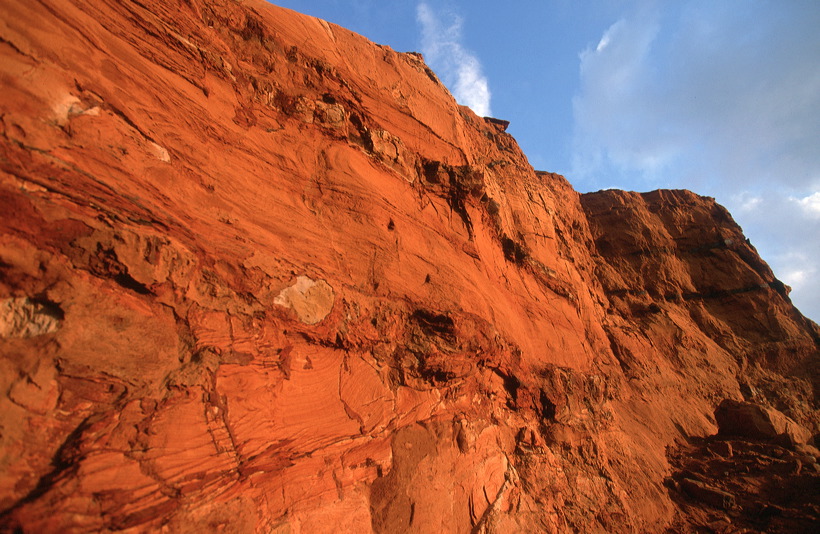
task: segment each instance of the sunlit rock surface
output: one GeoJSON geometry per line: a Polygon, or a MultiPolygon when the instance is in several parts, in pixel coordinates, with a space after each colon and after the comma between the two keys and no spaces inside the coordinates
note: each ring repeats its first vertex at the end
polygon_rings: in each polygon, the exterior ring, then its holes
{"type": "Polygon", "coordinates": [[[576,193],[562,176],[534,171],[501,120],[481,118],[457,104],[418,54],[396,52],[336,26],[258,1],[204,0],[9,0],[0,5],[0,393],[0,529],[28,532],[660,532],[692,529],[809,532],[820,517],[816,469],[818,329],[789,303],[787,287],[777,281],[723,207],[687,191],[576,193]],[[717,437],[716,407],[726,399],[749,402],[796,429],[791,437],[717,437]]]}

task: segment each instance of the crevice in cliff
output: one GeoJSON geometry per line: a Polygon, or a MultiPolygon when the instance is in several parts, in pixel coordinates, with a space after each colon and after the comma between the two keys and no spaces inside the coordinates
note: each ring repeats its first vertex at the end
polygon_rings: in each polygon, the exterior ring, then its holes
{"type": "MultiPolygon", "coordinates": [[[[473,525],[470,531],[471,534],[482,534],[489,531],[489,527],[495,515],[499,513],[500,507],[504,497],[510,488],[518,484],[519,480],[516,470],[509,458],[505,454],[507,466],[504,476],[504,481],[485,509],[481,516],[476,518],[475,513],[475,503],[472,502],[472,495],[469,502],[471,515],[471,519],[473,525]]],[[[484,495],[485,499],[489,501],[489,496],[484,495]]]]}
{"type": "Polygon", "coordinates": [[[624,376],[629,377],[633,376],[631,364],[625,356],[623,350],[612,332],[610,327],[604,325],[604,332],[606,333],[609,343],[611,352],[616,359],[624,376]]]}
{"type": "Polygon", "coordinates": [[[3,526],[3,522],[12,519],[14,511],[28,503],[35,501],[47,493],[63,478],[71,476],[72,471],[76,472],[78,465],[78,451],[82,443],[83,434],[92,424],[92,417],[88,416],[83,419],[78,426],[69,433],[58,447],[51,460],[51,470],[39,478],[35,487],[26,495],[10,507],[0,513],[0,526],[3,526]]]}
{"type": "Polygon", "coordinates": [[[445,340],[449,343],[453,343],[456,341],[454,331],[454,322],[452,318],[447,315],[437,313],[422,309],[417,309],[410,315],[410,319],[420,326],[425,334],[429,336],[436,336],[445,340]]]}
{"type": "Polygon", "coordinates": [[[241,472],[248,459],[244,458],[237,446],[237,442],[229,421],[227,403],[223,401],[216,388],[216,382],[214,374],[210,372],[211,380],[210,390],[203,391],[206,399],[204,415],[207,423],[207,428],[217,452],[228,455],[232,458],[237,473],[241,472]]]}
{"type": "Polygon", "coordinates": [[[349,140],[353,143],[363,148],[366,153],[372,154],[374,149],[373,141],[370,137],[368,128],[365,126],[360,114],[352,110],[349,115],[349,121],[354,126],[355,135],[352,131],[349,135],[349,140]]]}
{"type": "Polygon", "coordinates": [[[460,166],[456,167],[445,164],[439,161],[429,160],[422,158],[420,165],[420,175],[424,180],[421,186],[426,190],[431,191],[446,200],[451,210],[457,214],[462,221],[467,231],[469,238],[473,239],[473,224],[466,205],[471,197],[479,198],[484,192],[484,184],[479,172],[469,166],[460,166]]]}
{"type": "Polygon", "coordinates": [[[518,377],[511,373],[507,372],[496,366],[485,364],[487,368],[500,377],[502,381],[503,386],[509,395],[509,400],[506,406],[511,409],[516,409],[519,396],[519,391],[522,387],[522,383],[518,377]]]}
{"type": "Polygon", "coordinates": [[[131,276],[127,267],[119,260],[115,251],[113,248],[107,248],[101,243],[97,243],[97,247],[96,252],[89,257],[88,264],[88,270],[96,276],[104,278],[109,278],[122,287],[141,295],[153,295],[154,293],[144,284],[138,281],[131,276]]]}
{"type": "Polygon", "coordinates": [[[522,245],[518,242],[512,239],[503,233],[500,239],[503,252],[506,259],[510,262],[519,265],[523,265],[528,257],[528,254],[522,245]]]}
{"type": "Polygon", "coordinates": [[[18,54],[23,56],[31,60],[36,63],[40,63],[39,59],[25,52],[13,42],[7,39],[0,36],[0,43],[3,43],[7,45],[18,54]]]}

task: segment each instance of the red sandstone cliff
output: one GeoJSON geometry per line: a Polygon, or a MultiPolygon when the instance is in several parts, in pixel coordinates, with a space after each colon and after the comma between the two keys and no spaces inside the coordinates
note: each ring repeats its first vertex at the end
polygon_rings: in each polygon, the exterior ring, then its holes
{"type": "Polygon", "coordinates": [[[254,0],[10,1],[0,4],[0,209],[0,529],[30,532],[154,531],[183,532],[660,532],[706,525],[713,531],[811,531],[819,517],[817,451],[807,444],[818,431],[818,326],[803,317],[726,211],[711,200],[685,191],[576,193],[561,176],[534,171],[501,122],[478,117],[454,101],[419,55],[394,52],[336,26],[254,0]]]}

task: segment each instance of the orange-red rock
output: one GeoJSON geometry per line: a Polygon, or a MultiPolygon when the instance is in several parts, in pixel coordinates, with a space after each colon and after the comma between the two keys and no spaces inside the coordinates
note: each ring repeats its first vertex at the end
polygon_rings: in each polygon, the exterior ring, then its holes
{"type": "Polygon", "coordinates": [[[501,121],[481,118],[456,103],[418,54],[396,52],[328,23],[257,1],[9,1],[1,4],[0,49],[0,229],[0,526],[30,532],[164,531],[287,532],[657,532],[707,521],[663,484],[672,471],[666,452],[689,439],[715,434],[714,408],[753,391],[756,403],[777,409],[816,435],[819,328],[793,308],[787,294],[723,207],[687,191],[576,193],[562,176],[534,171],[501,121]]]}

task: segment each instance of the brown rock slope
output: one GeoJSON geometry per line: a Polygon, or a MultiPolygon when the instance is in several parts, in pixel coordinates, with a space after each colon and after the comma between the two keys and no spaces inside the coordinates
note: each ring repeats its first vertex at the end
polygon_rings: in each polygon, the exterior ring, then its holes
{"type": "MultiPolygon", "coordinates": [[[[611,191],[579,196],[561,176],[534,172],[501,121],[482,119],[455,102],[418,54],[397,53],[338,27],[257,1],[12,0],[0,3],[0,207],[0,529],[30,532],[150,531],[187,532],[655,532],[711,524],[710,503],[684,492],[693,482],[708,484],[707,471],[679,473],[701,456],[701,441],[718,430],[712,412],[724,398],[753,400],[808,436],[817,432],[818,326],[803,318],[723,208],[684,190],[637,194],[611,191]]],[[[795,525],[810,525],[819,508],[809,501],[795,525]]],[[[739,517],[744,500],[739,497],[726,518],[739,517]]],[[[817,475],[807,467],[801,471],[816,488],[817,475]]],[[[802,447],[803,464],[810,465],[811,448],[802,447]]]]}

